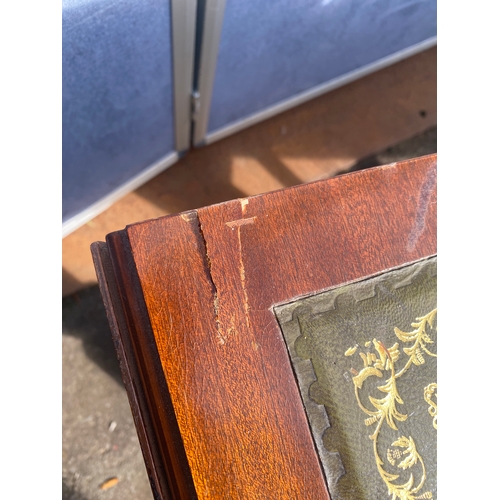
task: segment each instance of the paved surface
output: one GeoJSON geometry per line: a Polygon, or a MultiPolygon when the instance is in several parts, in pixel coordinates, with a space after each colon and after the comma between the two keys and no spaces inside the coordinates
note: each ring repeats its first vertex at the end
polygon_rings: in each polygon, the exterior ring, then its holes
{"type": "MultiPolygon", "coordinates": [[[[109,499],[132,500],[151,499],[152,497],[126,394],[122,381],[98,287],[92,286],[63,299],[63,334],[62,343],[63,367],[63,500],[88,500],[109,499]]],[[[417,136],[377,154],[361,160],[353,169],[364,168],[436,152],[436,129],[432,128],[417,136]]]]}
{"type": "Polygon", "coordinates": [[[93,286],[63,300],[63,342],[62,346],[63,394],[63,500],[120,499],[148,499],[152,497],[128,401],[122,381],[101,297],[97,286],[93,286]],[[118,482],[107,490],[100,489],[106,481],[116,477],[118,482]]]}

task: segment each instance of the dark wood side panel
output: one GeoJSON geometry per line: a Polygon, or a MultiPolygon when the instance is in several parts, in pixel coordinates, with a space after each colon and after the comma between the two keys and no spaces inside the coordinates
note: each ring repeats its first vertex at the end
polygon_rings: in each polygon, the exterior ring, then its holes
{"type": "Polygon", "coordinates": [[[126,232],[116,232],[107,236],[107,244],[100,243],[92,247],[99,282],[104,299],[108,306],[111,326],[126,388],[128,393],[154,496],[159,499],[195,499],[196,495],[173,408],[163,374],[148,316],[130,252],[126,232]]]}
{"type": "Polygon", "coordinates": [[[202,498],[328,498],[327,491],[284,342],[272,311],[273,305],[379,273],[436,254],[436,156],[430,156],[276,192],[208,207],[197,211],[129,226],[127,230],[153,332],[198,496],[202,498]]]}
{"type": "Polygon", "coordinates": [[[153,494],[155,499],[170,498],[169,490],[155,464],[161,456],[156,446],[156,438],[148,435],[148,430],[153,428],[151,418],[145,407],[144,392],[138,378],[138,371],[122,306],[115,278],[111,264],[107,245],[103,242],[96,242],[91,245],[91,251],[98,282],[110,327],[115,348],[122,376],[131,408],[153,494]]]}

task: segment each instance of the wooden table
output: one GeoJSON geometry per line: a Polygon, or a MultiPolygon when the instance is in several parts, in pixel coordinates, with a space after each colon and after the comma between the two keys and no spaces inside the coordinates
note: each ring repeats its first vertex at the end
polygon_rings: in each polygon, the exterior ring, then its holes
{"type": "Polygon", "coordinates": [[[96,270],[145,460],[155,498],[270,499],[327,499],[332,486],[312,431],[290,353],[276,314],[276,306],[377,276],[430,258],[436,254],[436,155],[432,155],[265,194],[133,224],[92,245],[96,270]]]}

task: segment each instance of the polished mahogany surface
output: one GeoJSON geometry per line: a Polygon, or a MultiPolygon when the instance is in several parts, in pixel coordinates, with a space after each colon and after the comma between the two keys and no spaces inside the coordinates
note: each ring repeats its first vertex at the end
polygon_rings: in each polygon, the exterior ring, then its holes
{"type": "Polygon", "coordinates": [[[122,368],[153,488],[159,498],[308,498],[317,500],[330,497],[280,327],[273,312],[273,306],[381,273],[436,254],[436,155],[426,157],[379,167],[249,198],[237,200],[128,226],[125,230],[108,235],[107,243],[93,244],[93,253],[118,352],[122,351],[122,368]]]}

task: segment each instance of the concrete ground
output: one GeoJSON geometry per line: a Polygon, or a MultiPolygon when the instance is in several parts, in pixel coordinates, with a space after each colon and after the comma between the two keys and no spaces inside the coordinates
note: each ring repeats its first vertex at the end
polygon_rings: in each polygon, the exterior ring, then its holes
{"type": "Polygon", "coordinates": [[[122,228],[126,223],[187,209],[309,180],[313,177],[327,176],[436,152],[437,146],[435,119],[435,50],[424,54],[347,86],[289,112],[200,150],[190,152],[179,167],[174,167],[124,199],[95,220],[63,241],[64,277],[62,308],[63,438],[62,462],[63,466],[63,500],[96,500],[101,499],[140,500],[153,498],[149,485],[126,393],[122,381],[104,309],[92,269],[88,244],[103,237],[109,231],[122,228]],[[341,146],[336,157],[330,144],[331,136],[321,138],[321,129],[328,128],[332,133],[332,123],[340,119],[345,121],[349,135],[342,140],[350,144],[349,155],[341,146]],[[223,164],[224,180],[216,176],[199,180],[195,164],[205,164],[209,172],[212,164],[230,157],[235,161],[223,164]],[[354,103],[364,103],[377,100],[360,120],[350,118],[349,109],[360,115],[354,103]],[[294,124],[301,124],[299,136],[306,145],[299,147],[293,138],[287,142],[283,137],[294,132],[294,124]],[[310,148],[314,152],[321,150],[319,154],[307,154],[307,123],[316,127],[310,148]],[[256,154],[241,165],[237,163],[251,148],[256,154]],[[324,113],[325,106],[337,106],[335,114],[324,113]],[[271,126],[280,132],[269,139],[271,126]],[[385,108],[389,117],[376,118],[385,108]],[[391,97],[400,104],[387,107],[391,97]],[[265,171],[257,165],[261,159],[266,166],[265,171]],[[186,169],[189,165],[194,171],[186,177],[186,169]],[[265,155],[272,150],[274,163],[265,155]],[[248,177],[248,170],[253,170],[253,177],[248,177]],[[288,117],[283,131],[284,116],[288,117]],[[415,76],[415,68],[419,68],[419,75],[415,76]],[[223,156],[224,149],[232,152],[223,156]],[[385,88],[392,85],[390,93],[385,88]]]}
{"type": "Polygon", "coordinates": [[[97,286],[91,286],[63,300],[62,370],[63,374],[63,457],[63,500],[120,499],[151,499],[152,495],[146,473],[127,397],[122,381],[101,297],[97,286]],[[116,477],[118,482],[106,491],[100,488],[106,481],[116,477]]]}

